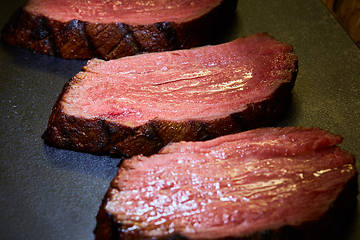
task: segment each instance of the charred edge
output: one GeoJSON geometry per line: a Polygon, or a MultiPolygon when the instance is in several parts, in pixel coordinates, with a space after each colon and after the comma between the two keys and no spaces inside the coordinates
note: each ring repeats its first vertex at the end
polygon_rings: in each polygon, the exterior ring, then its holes
{"type": "Polygon", "coordinates": [[[111,187],[106,193],[99,208],[96,218],[97,223],[95,228],[93,232],[95,236],[95,240],[117,240],[119,235],[119,224],[117,224],[114,220],[113,216],[106,212],[105,207],[108,201],[111,187]]]}
{"type": "Polygon", "coordinates": [[[110,144],[111,140],[111,137],[107,122],[103,119],[99,119],[95,121],[95,128],[99,128],[100,134],[104,136],[103,137],[102,140],[97,142],[96,150],[98,148],[100,153],[104,153],[104,149],[106,149],[106,146],[110,144]]]}
{"type": "Polygon", "coordinates": [[[53,134],[51,130],[52,126],[55,125],[57,120],[58,116],[62,114],[61,111],[61,109],[60,102],[64,95],[69,89],[70,88],[70,84],[73,80],[74,79],[69,79],[65,84],[62,89],[61,94],[59,94],[55,103],[51,111],[51,112],[48,123],[47,128],[43,134],[42,137],[45,141],[46,143],[54,145],[53,144],[51,140],[51,135],[53,134]]]}
{"type": "Polygon", "coordinates": [[[248,125],[248,122],[244,116],[245,115],[241,112],[237,112],[239,113],[234,113],[230,115],[230,117],[239,127],[240,131],[243,131],[251,129],[248,125]]]}
{"type": "Polygon", "coordinates": [[[288,99],[290,99],[291,95],[288,91],[287,87],[281,86],[270,98],[265,100],[261,102],[252,103],[248,104],[244,111],[231,114],[230,116],[240,127],[241,131],[252,129],[257,127],[270,126],[274,121],[283,117],[286,107],[289,103],[288,99]]]}
{"type": "Polygon", "coordinates": [[[59,128],[61,129],[60,132],[61,137],[62,135],[63,142],[61,142],[61,146],[62,145],[66,148],[71,149],[78,148],[76,147],[77,145],[75,141],[74,143],[74,138],[75,132],[70,129],[68,129],[67,125],[71,124],[69,125],[75,124],[77,119],[73,116],[67,115],[62,112],[62,109],[59,109],[58,116],[61,118],[56,120],[58,120],[59,128]]]}
{"type": "Polygon", "coordinates": [[[142,154],[148,156],[157,152],[165,145],[162,140],[158,133],[158,125],[155,121],[151,121],[135,129],[134,128],[132,133],[125,137],[122,137],[119,141],[115,143],[109,153],[114,156],[121,156],[127,158],[135,155],[142,154]]]}
{"type": "Polygon", "coordinates": [[[136,38],[134,34],[134,32],[130,25],[125,24],[121,23],[117,23],[117,27],[119,28],[123,38],[129,47],[135,54],[143,51],[143,47],[140,43],[136,38]]]}
{"type": "Polygon", "coordinates": [[[110,222],[112,230],[111,235],[112,235],[111,239],[114,240],[121,240],[122,238],[121,234],[122,232],[122,224],[116,221],[115,222],[115,217],[110,214],[108,214],[108,218],[110,219],[110,222]]]}
{"type": "MultiPolygon", "coordinates": [[[[47,128],[43,134],[42,137],[47,144],[52,146],[78,151],[88,152],[96,155],[111,154],[111,149],[118,141],[132,135],[133,130],[132,129],[120,126],[114,126],[103,119],[97,119],[89,120],[78,118],[72,115],[68,115],[62,111],[61,103],[56,102],[52,110],[49,120],[47,128]],[[86,136],[82,133],[87,132],[86,136]]],[[[119,151],[116,156],[121,158],[121,159],[129,157],[125,153],[123,154],[119,151]]]]}
{"type": "Polygon", "coordinates": [[[52,145],[50,139],[51,132],[50,127],[47,127],[43,134],[42,133],[41,137],[44,141],[46,143],[49,145],[52,145]]]}
{"type": "Polygon", "coordinates": [[[188,238],[183,235],[179,233],[175,233],[166,238],[168,240],[187,240],[188,238]]]}
{"type": "MultiPolygon", "coordinates": [[[[92,41],[95,41],[100,38],[102,34],[107,33],[115,32],[119,28],[117,24],[110,24],[86,23],[86,27],[85,28],[89,46],[92,50],[92,56],[94,56],[102,59],[109,60],[113,58],[111,56],[113,52],[117,50],[121,44],[123,40],[123,36],[120,37],[122,38],[117,38],[117,43],[112,46],[107,52],[101,52],[101,48],[105,46],[106,47],[110,46],[109,45],[109,44],[105,42],[96,47],[96,44],[92,41]],[[95,35],[91,29],[95,29],[98,27],[96,26],[101,26],[101,30],[97,32],[96,31],[95,35]]],[[[121,55],[117,56],[115,57],[120,57],[123,55],[119,56],[121,55]]]]}
{"type": "Polygon", "coordinates": [[[172,50],[179,49],[181,46],[178,39],[176,31],[173,25],[173,23],[169,22],[158,22],[160,23],[156,23],[155,26],[160,33],[162,33],[162,34],[166,40],[168,48],[168,50],[172,50]]]}
{"type": "Polygon", "coordinates": [[[49,20],[45,17],[43,17],[43,25],[46,29],[46,31],[48,34],[48,43],[51,50],[50,51],[49,55],[57,56],[61,56],[60,55],[59,49],[56,44],[54,31],[50,24],[49,20]]]}
{"type": "Polygon", "coordinates": [[[42,137],[47,144],[57,147],[61,147],[77,151],[85,151],[100,155],[108,152],[113,142],[113,137],[120,129],[116,126],[114,127],[104,119],[85,120],[74,116],[68,115],[62,111],[61,100],[68,91],[74,79],[71,79],[67,82],[66,82],[61,93],[58,97],[52,109],[49,119],[47,128],[43,134],[42,137]],[[97,135],[89,140],[91,143],[82,147],[77,146],[89,141],[81,140],[83,128],[90,128],[97,135]]]}
{"type": "Polygon", "coordinates": [[[20,33],[21,38],[16,40],[18,45],[27,48],[33,52],[37,52],[43,54],[53,55],[55,54],[53,42],[51,36],[50,27],[48,26],[48,22],[46,18],[42,16],[35,16],[28,13],[24,11],[23,18],[17,29],[20,33]]]}
{"type": "Polygon", "coordinates": [[[240,124],[239,120],[235,121],[235,120],[232,113],[230,115],[221,119],[217,119],[209,122],[205,122],[203,123],[203,127],[205,134],[202,139],[197,139],[201,141],[212,139],[216,137],[222,136],[224,135],[231,134],[245,130],[244,126],[240,124]]]}
{"type": "Polygon", "coordinates": [[[174,233],[170,235],[163,236],[157,237],[144,236],[141,230],[127,231],[123,224],[120,222],[115,220],[115,218],[112,214],[106,213],[104,208],[106,204],[101,209],[105,215],[101,222],[98,222],[96,227],[94,231],[95,237],[96,240],[116,240],[127,239],[157,240],[185,240],[190,239],[179,233],[174,233]],[[107,230],[99,229],[104,226],[107,230]]]}
{"type": "Polygon", "coordinates": [[[87,120],[79,118],[69,115],[60,112],[58,122],[54,124],[58,124],[61,131],[59,134],[62,138],[61,143],[55,142],[55,145],[59,144],[61,148],[62,147],[73,150],[77,151],[88,152],[93,154],[100,155],[108,154],[109,150],[112,145],[110,132],[108,129],[108,125],[106,121],[102,119],[87,120]],[[88,134],[84,135],[83,132],[88,132],[88,134]]]}
{"type": "MultiPolygon", "coordinates": [[[[105,134],[105,136],[107,144],[106,144],[103,146],[108,145],[108,148],[112,148],[111,147],[113,144],[113,139],[114,133],[115,135],[117,131],[112,128],[112,127],[106,120],[102,119],[101,120],[102,124],[102,128],[105,134]]],[[[109,151],[108,149],[106,150],[109,151]]]]}
{"type": "Polygon", "coordinates": [[[297,74],[297,61],[296,64],[296,70],[292,72],[292,76],[290,81],[281,85],[269,98],[261,102],[254,103],[248,104],[246,109],[242,112],[235,113],[230,115],[233,120],[240,126],[242,130],[247,130],[258,127],[264,126],[268,126],[272,124],[277,120],[283,118],[288,110],[291,104],[292,98],[292,90],[294,86],[297,74]]]}
{"type": "Polygon", "coordinates": [[[143,154],[146,155],[150,155],[155,153],[159,151],[162,147],[166,145],[167,143],[163,141],[162,137],[160,136],[158,131],[159,127],[159,123],[156,121],[151,121],[145,125],[141,132],[142,132],[143,136],[145,136],[146,139],[149,145],[150,143],[151,145],[152,150],[151,150],[147,153],[143,154]]]}
{"type": "Polygon", "coordinates": [[[134,129],[129,127],[119,125],[111,123],[111,122],[104,121],[105,125],[104,126],[104,131],[106,131],[107,141],[108,143],[104,149],[104,153],[109,153],[110,156],[113,157],[120,159],[119,166],[118,164],[119,167],[123,159],[131,157],[119,149],[116,153],[114,153],[115,145],[120,142],[129,137],[134,135],[134,129]]]}
{"type": "MultiPolygon", "coordinates": [[[[118,147],[119,146],[114,145],[109,151],[109,153],[110,157],[117,158],[121,159],[119,160],[126,159],[127,159],[131,157],[132,155],[127,154],[123,151],[124,150],[118,147]]],[[[122,163],[122,162],[121,160],[117,166],[118,167],[120,167],[122,163]]]]}
{"type": "Polygon", "coordinates": [[[191,120],[190,125],[195,125],[197,128],[197,132],[196,136],[194,140],[199,141],[204,141],[212,139],[217,137],[218,135],[212,131],[211,130],[210,128],[212,124],[213,123],[209,123],[200,121],[192,121],[191,120]]]}
{"type": "Polygon", "coordinates": [[[2,40],[7,43],[11,45],[27,48],[32,51],[44,54],[52,55],[56,55],[56,49],[53,36],[52,31],[48,23],[48,19],[43,16],[36,16],[32,15],[24,10],[23,8],[19,8],[12,16],[9,21],[5,26],[2,31],[2,40]]]}
{"type": "MultiPolygon", "coordinates": [[[[110,25],[106,25],[95,23],[84,22],[84,33],[87,43],[88,49],[89,47],[89,52],[93,58],[94,57],[104,59],[105,59],[106,55],[107,54],[102,54],[98,52],[98,48],[102,46],[96,47],[96,44],[94,43],[101,33],[105,32],[110,25]],[[99,31],[95,33],[92,30],[97,28],[97,26],[102,26],[102,29],[99,31]]],[[[87,71],[84,69],[85,65],[82,70],[85,71],[87,71]]]]}
{"type": "Polygon", "coordinates": [[[75,145],[75,144],[72,140],[71,133],[65,126],[69,120],[68,116],[63,115],[62,112],[60,105],[59,107],[56,107],[56,111],[55,114],[50,117],[49,125],[44,134],[43,133],[43,138],[45,142],[49,145],[56,147],[68,149],[74,149],[75,145]]]}
{"type": "Polygon", "coordinates": [[[78,35],[83,35],[83,30],[84,24],[83,22],[76,19],[73,20],[67,23],[66,24],[64,27],[64,32],[67,33],[71,33],[73,32],[78,35]]]}
{"type": "Polygon", "coordinates": [[[77,19],[75,19],[69,22],[64,26],[63,33],[68,39],[63,45],[64,46],[69,44],[71,46],[67,49],[61,49],[61,53],[62,57],[67,58],[87,58],[86,53],[87,52],[91,57],[91,49],[89,48],[85,30],[85,22],[81,21],[77,19]],[[79,52],[78,49],[74,48],[73,42],[77,42],[76,37],[80,37],[78,38],[83,41],[83,45],[80,49],[84,51],[79,52]]]}
{"type": "Polygon", "coordinates": [[[34,40],[42,40],[49,36],[50,35],[48,23],[47,19],[45,17],[41,16],[40,18],[39,16],[35,22],[35,26],[32,30],[30,34],[30,37],[34,40]]]}
{"type": "Polygon", "coordinates": [[[117,49],[118,49],[121,44],[123,40],[123,39],[124,38],[120,39],[119,40],[106,54],[103,54],[105,55],[100,57],[103,58],[106,60],[110,60],[111,58],[112,53],[117,49]]]}
{"type": "Polygon", "coordinates": [[[91,23],[85,22],[83,22],[83,29],[82,34],[83,32],[83,38],[85,39],[87,48],[88,48],[88,51],[92,57],[101,57],[103,56],[98,56],[95,45],[94,44],[90,36],[87,32],[87,29],[90,24],[91,26],[91,23]]]}
{"type": "Polygon", "coordinates": [[[73,139],[74,132],[69,130],[67,126],[69,122],[74,123],[78,121],[74,116],[70,116],[62,112],[62,108],[60,102],[64,95],[69,90],[71,82],[74,80],[72,78],[68,82],[66,82],[52,109],[49,119],[47,128],[42,136],[46,144],[56,147],[62,148],[79,151],[76,144],[73,139]]]}
{"type": "Polygon", "coordinates": [[[209,132],[207,128],[207,124],[203,122],[198,121],[190,121],[190,126],[196,126],[197,131],[196,136],[196,140],[199,141],[205,141],[214,138],[215,136],[209,132]]]}

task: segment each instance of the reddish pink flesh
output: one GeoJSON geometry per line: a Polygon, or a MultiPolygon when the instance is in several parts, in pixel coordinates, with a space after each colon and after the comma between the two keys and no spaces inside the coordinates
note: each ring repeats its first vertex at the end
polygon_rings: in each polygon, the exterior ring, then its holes
{"type": "Polygon", "coordinates": [[[137,126],[155,118],[165,120],[180,121],[192,119],[197,120],[209,120],[225,117],[235,112],[239,112],[245,109],[247,104],[265,100],[270,97],[279,86],[285,82],[290,82],[292,75],[295,70],[296,57],[292,52],[292,47],[278,42],[265,34],[260,34],[245,38],[241,38],[229,43],[215,46],[208,46],[190,50],[182,50],[169,52],[146,54],[109,61],[91,60],[85,68],[85,72],[81,72],[75,76],[76,82],[71,83],[71,88],[64,96],[63,104],[65,112],[72,115],[90,118],[99,117],[119,123],[132,126],[137,126]]]}
{"type": "Polygon", "coordinates": [[[218,138],[207,142],[176,143],[165,149],[159,154],[148,157],[138,156],[124,162],[113,183],[114,188],[110,191],[110,197],[105,209],[126,227],[124,231],[139,230],[149,237],[177,232],[191,238],[217,238],[229,236],[242,236],[267,229],[274,229],[287,225],[298,225],[306,221],[318,219],[328,210],[344,186],[354,175],[356,170],[352,156],[334,146],[341,142],[341,138],[318,129],[305,129],[289,127],[282,129],[261,129],[218,138]]]}
{"type": "Polygon", "coordinates": [[[99,23],[111,23],[118,22],[130,24],[152,24],[158,22],[182,22],[196,18],[205,14],[215,7],[220,4],[221,0],[199,0],[195,1],[187,0],[123,0],[119,1],[109,0],[30,0],[24,9],[36,15],[43,15],[49,18],[63,22],[69,21],[76,19],[88,22],[99,23]]]}

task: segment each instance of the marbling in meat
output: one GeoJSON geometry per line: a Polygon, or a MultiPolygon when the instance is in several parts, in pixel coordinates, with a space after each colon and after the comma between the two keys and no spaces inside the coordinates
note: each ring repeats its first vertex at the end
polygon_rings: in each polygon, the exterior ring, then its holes
{"type": "Polygon", "coordinates": [[[305,128],[288,127],[284,128],[263,128],[226,136],[203,142],[183,142],[170,144],[151,157],[139,156],[123,160],[116,176],[111,183],[97,217],[98,224],[95,232],[97,240],[115,239],[325,239],[326,234],[337,228],[344,219],[334,214],[335,210],[342,214],[352,212],[356,199],[356,169],[353,157],[335,145],[342,142],[341,137],[316,128],[305,128]],[[336,225],[329,225],[329,218],[336,225]]]}

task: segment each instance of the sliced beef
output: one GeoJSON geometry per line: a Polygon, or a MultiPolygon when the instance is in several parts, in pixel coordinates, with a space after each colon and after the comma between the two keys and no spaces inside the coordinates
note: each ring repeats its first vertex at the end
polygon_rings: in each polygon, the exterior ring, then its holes
{"type": "Polygon", "coordinates": [[[139,156],[123,160],[116,176],[111,183],[97,217],[97,225],[95,232],[96,240],[111,239],[325,239],[326,234],[339,227],[344,219],[337,215],[351,212],[356,201],[356,170],[353,157],[335,145],[341,142],[342,138],[319,129],[289,127],[285,128],[266,128],[220,137],[206,142],[182,142],[169,145],[156,154],[149,157],[139,156]]]}
{"type": "Polygon", "coordinates": [[[203,45],[218,33],[217,29],[228,25],[236,7],[237,0],[199,0],[195,1],[185,0],[162,1],[164,0],[138,1],[127,0],[119,1],[93,0],[94,1],[71,0],[29,0],[27,4],[15,13],[3,30],[2,38],[6,43],[27,48],[35,52],[59,56],[65,58],[88,59],[94,57],[105,59],[112,59],[144,52],[153,52],[186,48],[203,45]]]}
{"type": "Polygon", "coordinates": [[[225,44],[202,47],[190,50],[181,50],[169,52],[145,54],[110,61],[90,60],[84,70],[76,75],[64,88],[53,109],[46,132],[43,136],[47,143],[59,147],[94,153],[113,153],[128,156],[139,154],[149,155],[154,153],[170,142],[200,140],[204,140],[258,126],[272,121],[282,114],[290,100],[291,92],[297,71],[297,59],[291,46],[277,41],[266,34],[258,34],[245,38],[241,38],[225,44]]]}

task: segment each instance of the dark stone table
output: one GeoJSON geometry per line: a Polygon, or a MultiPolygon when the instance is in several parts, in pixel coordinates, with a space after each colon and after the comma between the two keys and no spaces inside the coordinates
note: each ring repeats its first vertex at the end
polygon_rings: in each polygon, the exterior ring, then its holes
{"type": "MultiPolygon", "coordinates": [[[[110,181],[116,172],[118,160],[103,156],[96,156],[52,148],[44,145],[41,135],[45,129],[51,109],[65,82],[81,69],[86,61],[67,60],[31,53],[27,50],[11,47],[0,43],[0,189],[0,239],[43,239],[80,240],[93,238],[92,231],[95,226],[95,217],[99,206],[110,181]]],[[[224,41],[259,32],[268,32],[279,40],[292,44],[299,58],[299,73],[293,93],[292,105],[288,116],[279,125],[317,126],[343,136],[344,140],[342,147],[360,160],[360,51],[326,8],[322,5],[321,1],[307,0],[289,0],[267,1],[239,0],[236,18],[228,33],[219,40],[224,41]]],[[[2,28],[9,17],[24,1],[8,1],[0,3],[0,28],[2,28]]],[[[359,210],[355,220],[342,239],[360,239],[360,215],[359,210]]]]}

